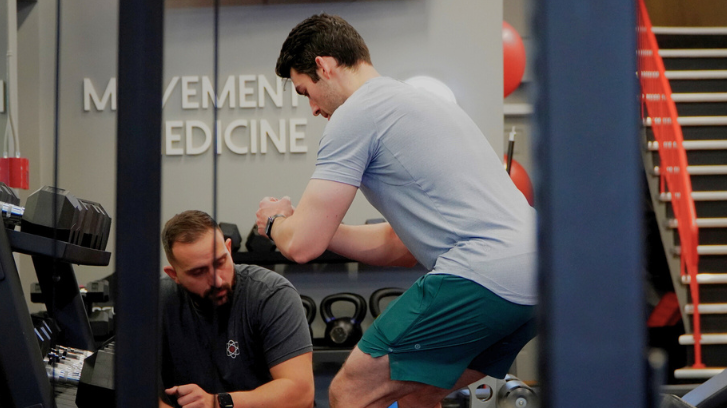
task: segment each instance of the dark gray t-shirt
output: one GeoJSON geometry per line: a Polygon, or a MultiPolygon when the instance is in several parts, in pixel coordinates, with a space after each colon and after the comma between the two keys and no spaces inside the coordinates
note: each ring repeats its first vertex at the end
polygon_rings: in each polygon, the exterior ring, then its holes
{"type": "Polygon", "coordinates": [[[162,380],[166,389],[175,385],[196,384],[209,393],[252,390],[272,380],[269,368],[313,349],[303,306],[298,293],[289,281],[275,272],[254,265],[235,265],[236,280],[231,301],[228,307],[219,307],[215,315],[205,313],[196,307],[188,293],[167,276],[162,277],[160,285],[163,337],[162,348],[162,380]]]}

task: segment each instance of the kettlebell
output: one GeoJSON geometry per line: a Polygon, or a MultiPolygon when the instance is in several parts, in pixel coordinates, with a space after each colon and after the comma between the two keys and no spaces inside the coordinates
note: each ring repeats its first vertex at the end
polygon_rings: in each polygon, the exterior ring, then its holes
{"type": "Polygon", "coordinates": [[[384,288],[380,288],[372,293],[369,299],[369,306],[371,314],[375,318],[379,316],[382,311],[380,307],[381,300],[388,297],[397,297],[403,294],[405,291],[404,289],[391,287],[384,288]]]}
{"type": "Polygon", "coordinates": [[[300,295],[301,300],[305,309],[306,319],[308,323],[311,337],[313,340],[313,332],[311,324],[314,320],[316,315],[317,309],[316,305],[313,299],[309,297],[304,295],[300,295]]]}
{"type": "Polygon", "coordinates": [[[326,323],[325,340],[328,345],[335,347],[347,347],[354,346],[362,336],[363,332],[361,327],[361,323],[366,315],[366,301],[362,296],[352,293],[340,293],[327,296],[320,302],[321,315],[326,323]],[[330,308],[333,304],[340,301],[344,301],[352,303],[355,306],[354,317],[334,317],[330,308]]]}

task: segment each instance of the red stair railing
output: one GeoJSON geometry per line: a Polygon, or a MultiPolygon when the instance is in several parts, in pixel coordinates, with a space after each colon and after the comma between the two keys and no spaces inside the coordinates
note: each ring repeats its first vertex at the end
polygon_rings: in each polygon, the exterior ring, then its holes
{"type": "Polygon", "coordinates": [[[674,214],[676,218],[681,248],[681,275],[689,274],[690,292],[694,308],[693,321],[694,352],[695,356],[693,368],[704,368],[701,357],[701,339],[698,284],[697,280],[698,266],[698,228],[696,224],[696,212],[692,194],[691,180],[687,170],[687,162],[686,153],[682,145],[683,140],[682,129],[678,122],[678,117],[669,82],[666,77],[663,63],[649,17],[643,0],[638,0],[637,43],[638,74],[642,91],[642,106],[645,105],[649,118],[645,118],[642,110],[642,120],[651,121],[651,127],[659,148],[660,164],[660,189],[663,194],[666,188],[671,192],[671,201],[674,214]]]}

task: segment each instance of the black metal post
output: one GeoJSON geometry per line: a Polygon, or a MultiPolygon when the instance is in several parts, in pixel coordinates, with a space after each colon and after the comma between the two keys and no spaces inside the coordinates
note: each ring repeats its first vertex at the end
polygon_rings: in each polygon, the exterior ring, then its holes
{"type": "Polygon", "coordinates": [[[5,227],[0,222],[0,325],[2,329],[0,340],[0,401],[0,407],[53,407],[53,398],[50,383],[47,376],[28,307],[22,289],[20,280],[5,227]]]}
{"type": "Polygon", "coordinates": [[[594,0],[550,0],[534,2],[534,36],[538,53],[535,61],[537,97],[535,104],[536,132],[534,143],[539,228],[538,239],[540,263],[540,375],[544,407],[645,407],[649,392],[645,364],[646,336],[641,252],[642,244],[639,180],[644,175],[640,164],[638,87],[636,77],[635,3],[631,0],[600,1],[594,0]]]}
{"type": "Polygon", "coordinates": [[[119,4],[119,45],[118,78],[117,145],[116,269],[118,280],[116,299],[117,325],[115,371],[116,407],[158,407],[158,378],[159,348],[158,295],[160,267],[159,254],[159,237],[161,190],[161,142],[163,35],[164,1],[121,0],[119,4]]]}

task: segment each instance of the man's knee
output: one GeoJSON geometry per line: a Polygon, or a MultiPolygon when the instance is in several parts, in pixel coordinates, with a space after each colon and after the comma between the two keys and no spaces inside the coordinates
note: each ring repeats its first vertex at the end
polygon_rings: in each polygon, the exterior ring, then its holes
{"type": "Polygon", "coordinates": [[[355,348],[347,360],[334,378],[329,387],[329,399],[331,407],[350,408],[354,407],[387,406],[386,402],[395,400],[399,387],[389,379],[388,356],[374,358],[355,348]]]}
{"type": "Polygon", "coordinates": [[[364,402],[369,395],[366,395],[365,388],[361,385],[367,381],[357,374],[354,366],[352,370],[351,364],[344,364],[334,377],[329,387],[329,399],[331,408],[342,407],[353,407],[360,403],[364,402]]]}

